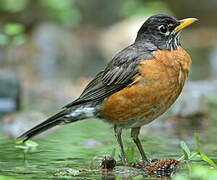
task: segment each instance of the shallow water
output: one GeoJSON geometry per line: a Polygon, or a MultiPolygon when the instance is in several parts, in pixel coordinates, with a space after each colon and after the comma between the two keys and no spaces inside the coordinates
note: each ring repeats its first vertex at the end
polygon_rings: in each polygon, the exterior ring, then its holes
{"type": "MultiPolygon", "coordinates": [[[[36,150],[27,154],[26,161],[24,161],[23,150],[15,148],[15,140],[8,140],[6,137],[0,136],[0,174],[4,176],[9,176],[20,179],[53,179],[57,178],[88,179],[143,179],[143,176],[141,172],[127,169],[123,170],[118,169],[106,175],[100,171],[88,172],[78,172],[79,169],[89,169],[91,161],[94,157],[98,156],[94,162],[95,169],[99,169],[99,165],[103,156],[112,154],[113,149],[116,149],[115,159],[119,160],[119,148],[114,137],[112,128],[107,124],[98,120],[87,120],[75,123],[61,128],[55,133],[40,140],[36,140],[39,144],[36,150]],[[65,174],[60,174],[61,171],[66,172],[70,171],[70,176],[65,174]]],[[[201,143],[202,151],[216,162],[217,162],[217,145],[216,131],[217,114],[214,107],[213,109],[210,117],[211,124],[205,129],[196,128],[188,125],[186,128],[174,129],[172,127],[164,128],[160,125],[156,128],[155,124],[164,124],[164,122],[156,121],[147,127],[142,129],[140,138],[141,138],[143,146],[149,158],[156,158],[164,160],[168,158],[179,159],[182,155],[182,151],[179,145],[180,140],[185,140],[191,149],[195,148],[195,143],[193,137],[193,132],[199,132],[201,139],[201,143]]],[[[134,147],[128,130],[123,132],[124,144],[126,148],[134,147]]],[[[191,163],[207,165],[206,163],[200,160],[195,160],[191,163]]],[[[138,160],[140,158],[139,154],[135,148],[134,160],[138,160]]],[[[183,171],[182,167],[180,167],[179,172],[183,171]]],[[[149,176],[148,179],[156,179],[149,176]]]]}

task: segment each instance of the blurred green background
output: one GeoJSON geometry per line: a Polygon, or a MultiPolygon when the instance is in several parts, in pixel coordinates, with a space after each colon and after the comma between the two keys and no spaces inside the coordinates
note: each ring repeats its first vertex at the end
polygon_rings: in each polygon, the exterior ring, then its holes
{"type": "MultiPolygon", "coordinates": [[[[21,152],[14,148],[12,139],[57,111],[63,106],[78,97],[87,83],[94,77],[119,50],[133,43],[138,29],[149,16],[160,13],[173,15],[179,19],[190,17],[197,17],[200,21],[183,31],[181,38],[182,45],[192,56],[192,68],[189,78],[182,95],[175,104],[168,112],[142,131],[143,144],[146,144],[150,156],[162,154],[161,159],[172,154],[177,158],[181,151],[177,152],[179,140],[183,139],[192,144],[192,134],[196,132],[200,133],[206,150],[215,160],[217,155],[216,139],[217,125],[217,36],[217,0],[184,0],[180,1],[168,0],[112,0],[108,1],[94,0],[0,0],[0,126],[1,130],[0,139],[0,157],[2,156],[2,162],[9,162],[9,167],[5,163],[1,169],[1,157],[0,161],[0,172],[7,175],[7,169],[13,169],[13,163],[20,167],[22,163],[21,152]],[[159,140],[162,134],[173,139],[169,142],[159,140]],[[158,143],[162,143],[162,151],[153,149],[158,143]],[[162,152],[164,147],[168,153],[168,142],[172,148],[167,155],[162,152]],[[156,145],[152,144],[154,138],[156,141],[156,145]],[[8,156],[4,156],[7,150],[8,156]]],[[[95,133],[88,134],[84,123],[69,126],[65,129],[58,130],[57,134],[47,137],[41,141],[43,146],[54,150],[48,155],[48,162],[57,160],[52,158],[58,154],[58,158],[76,157],[75,152],[79,151],[78,155],[82,162],[86,165],[85,159],[89,160],[98,153],[107,154],[112,151],[113,145],[116,146],[110,126],[99,121],[87,122],[90,129],[94,130],[94,126],[99,127],[95,133]],[[84,151],[81,147],[88,145],[88,137],[94,145],[88,151],[84,151]],[[57,153],[56,143],[60,143],[61,150],[57,153]],[[77,146],[73,152],[66,150],[77,146]],[[76,142],[85,140],[82,145],[76,142]]],[[[33,156],[33,162],[37,164],[41,156],[36,152],[33,156]]],[[[14,170],[10,175],[16,175],[23,176],[14,170]]],[[[126,139],[127,145],[131,143],[130,139],[126,139]]],[[[56,165],[50,168],[56,169],[56,165]]],[[[128,131],[125,136],[129,136],[128,131]]]]}

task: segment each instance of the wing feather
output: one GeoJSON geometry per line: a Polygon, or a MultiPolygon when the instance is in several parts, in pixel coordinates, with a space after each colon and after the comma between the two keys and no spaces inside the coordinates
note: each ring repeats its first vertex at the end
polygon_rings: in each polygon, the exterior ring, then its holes
{"type": "Polygon", "coordinates": [[[65,108],[69,108],[73,106],[91,101],[96,101],[103,100],[108,97],[114,93],[119,91],[124,88],[132,84],[133,81],[135,76],[139,74],[137,67],[140,64],[138,63],[142,60],[151,59],[154,57],[150,51],[149,53],[143,49],[143,51],[137,47],[137,48],[133,45],[131,45],[120,52],[116,55],[104,70],[97,74],[95,78],[90,82],[84,90],[80,97],[71,103],[63,107],[65,108]]]}

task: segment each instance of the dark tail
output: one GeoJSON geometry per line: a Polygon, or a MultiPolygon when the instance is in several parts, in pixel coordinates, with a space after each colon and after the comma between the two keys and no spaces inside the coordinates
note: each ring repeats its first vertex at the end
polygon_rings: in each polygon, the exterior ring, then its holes
{"type": "MultiPolygon", "coordinates": [[[[64,122],[64,117],[67,113],[66,114],[66,110],[64,110],[60,112],[49,118],[45,121],[38,125],[34,127],[17,138],[17,139],[22,140],[24,141],[22,142],[24,142],[29,139],[51,128],[64,122]]],[[[70,121],[73,122],[73,120],[70,121]]]]}

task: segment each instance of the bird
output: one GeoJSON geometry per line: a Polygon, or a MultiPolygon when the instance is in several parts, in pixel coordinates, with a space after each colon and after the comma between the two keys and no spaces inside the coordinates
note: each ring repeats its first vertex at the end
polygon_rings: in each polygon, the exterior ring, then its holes
{"type": "Polygon", "coordinates": [[[190,70],[191,62],[190,56],[182,47],[180,43],[180,32],[185,28],[197,21],[197,18],[188,18],[180,20],[172,16],[163,14],[158,14],[149,17],[138,30],[137,35],[133,43],[116,54],[103,70],[98,73],[89,83],[78,98],[72,102],[66,105],[57,113],[38,125],[34,127],[17,138],[24,142],[38,134],[43,132],[57,125],[72,123],[87,119],[95,118],[110,123],[114,129],[114,133],[120,148],[121,161],[123,165],[128,166],[121,135],[123,129],[131,129],[131,137],[141,155],[142,161],[145,165],[150,165],[150,161],[145,153],[139,138],[139,133],[142,126],[149,123],[161,115],[176,101],[182,90],[190,70]]]}

